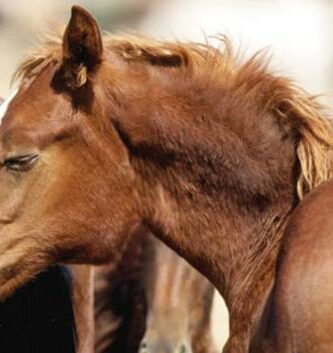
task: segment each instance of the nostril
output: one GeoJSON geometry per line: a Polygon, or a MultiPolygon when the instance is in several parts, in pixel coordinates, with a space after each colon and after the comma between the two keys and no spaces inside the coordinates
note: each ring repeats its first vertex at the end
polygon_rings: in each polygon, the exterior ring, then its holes
{"type": "Polygon", "coordinates": [[[148,345],[146,341],[142,341],[140,344],[139,351],[139,353],[148,353],[148,345]]]}
{"type": "Polygon", "coordinates": [[[175,353],[192,353],[192,350],[191,349],[187,344],[183,343],[179,345],[175,351],[175,353]]]}

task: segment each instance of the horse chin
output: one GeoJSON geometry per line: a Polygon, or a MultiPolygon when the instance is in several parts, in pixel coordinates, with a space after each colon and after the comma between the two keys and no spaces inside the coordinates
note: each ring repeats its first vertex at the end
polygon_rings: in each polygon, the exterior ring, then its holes
{"type": "Polygon", "coordinates": [[[45,250],[41,248],[40,242],[35,241],[28,237],[22,237],[0,236],[1,241],[0,244],[0,302],[12,295],[15,291],[37,275],[47,267],[49,266],[50,262],[47,258],[45,250]]]}
{"type": "MultiPolygon", "coordinates": [[[[26,284],[37,276],[44,268],[43,269],[39,269],[34,271],[29,271],[31,272],[24,271],[24,273],[18,274],[15,275],[9,278],[8,278],[4,281],[1,280],[2,283],[0,287],[0,302],[2,302],[15,293],[15,292],[26,284]]],[[[2,277],[2,273],[1,272],[1,276],[0,278],[2,277]]]]}

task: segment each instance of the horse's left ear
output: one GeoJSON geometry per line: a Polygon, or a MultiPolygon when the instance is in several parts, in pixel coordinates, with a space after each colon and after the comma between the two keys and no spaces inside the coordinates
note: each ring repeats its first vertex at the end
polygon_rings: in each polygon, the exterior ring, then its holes
{"type": "Polygon", "coordinates": [[[100,63],[103,51],[103,48],[101,34],[97,23],[90,13],[78,6],[73,6],[70,20],[67,26],[63,39],[63,68],[65,83],[69,88],[73,89],[81,87],[85,85],[88,79],[88,74],[94,72],[100,63]]]}

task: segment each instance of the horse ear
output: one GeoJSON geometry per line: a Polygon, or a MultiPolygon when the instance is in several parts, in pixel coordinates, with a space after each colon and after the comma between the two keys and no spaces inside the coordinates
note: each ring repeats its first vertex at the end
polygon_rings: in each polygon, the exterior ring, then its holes
{"type": "Polygon", "coordinates": [[[72,89],[79,88],[86,84],[88,77],[88,73],[95,71],[101,61],[103,49],[101,34],[97,23],[90,13],[78,6],[73,6],[72,8],[71,17],[64,34],[63,41],[63,71],[67,86],[72,89]]]}

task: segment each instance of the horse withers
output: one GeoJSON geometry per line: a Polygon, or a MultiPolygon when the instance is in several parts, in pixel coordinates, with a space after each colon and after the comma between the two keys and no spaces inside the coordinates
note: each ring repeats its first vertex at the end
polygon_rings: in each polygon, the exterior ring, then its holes
{"type": "MultiPolygon", "coordinates": [[[[3,112],[0,130],[0,297],[4,298],[47,266],[57,261],[96,264],[112,261],[119,256],[129,239],[134,237],[140,228],[147,229],[186,259],[215,285],[225,299],[230,315],[230,337],[224,349],[225,353],[264,352],[258,331],[267,320],[267,307],[274,282],[278,253],[291,214],[303,196],[332,175],[333,134],[330,123],[317,101],[286,78],[272,74],[268,69],[266,60],[259,54],[242,64],[233,55],[230,43],[225,38],[223,51],[210,46],[192,43],[168,43],[137,36],[101,36],[97,23],[87,11],[76,5],[62,40],[51,41],[23,63],[17,74],[20,79],[19,88],[3,112]]],[[[275,350],[282,341],[271,343],[275,350]]]]}

